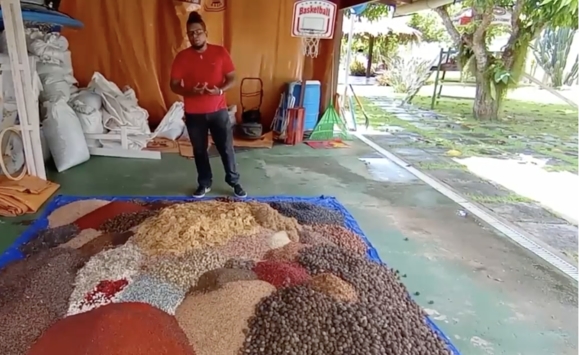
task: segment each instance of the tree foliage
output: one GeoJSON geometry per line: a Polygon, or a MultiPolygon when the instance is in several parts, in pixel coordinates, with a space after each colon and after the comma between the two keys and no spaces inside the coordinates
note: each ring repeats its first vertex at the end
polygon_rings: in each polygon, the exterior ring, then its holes
{"type": "Polygon", "coordinates": [[[454,26],[447,6],[435,9],[459,53],[459,63],[464,65],[468,62],[472,63],[477,84],[477,90],[473,112],[476,118],[485,119],[493,119],[497,117],[499,104],[507,89],[517,82],[521,75],[530,43],[548,26],[557,27],[577,27],[578,0],[466,0],[462,5],[473,9],[473,21],[467,26],[454,26]],[[501,7],[512,11],[512,17],[509,30],[510,34],[502,53],[490,53],[488,49],[489,37],[493,36],[492,25],[494,7],[501,7]]]}
{"type": "Polygon", "coordinates": [[[434,13],[430,11],[422,13],[418,13],[412,14],[408,23],[409,26],[421,32],[422,36],[422,41],[427,42],[445,42],[450,40],[447,33],[441,22],[440,18],[434,13]]]}
{"type": "Polygon", "coordinates": [[[537,63],[545,72],[549,76],[552,86],[556,88],[560,88],[564,85],[570,85],[577,79],[579,72],[579,55],[572,58],[569,57],[576,31],[575,29],[565,28],[555,28],[557,29],[548,28],[542,32],[539,38],[537,38],[532,46],[533,53],[537,63]],[[572,59],[573,61],[570,68],[567,68],[568,59],[572,59]]]}
{"type": "Polygon", "coordinates": [[[390,10],[388,6],[384,4],[380,3],[369,3],[365,10],[364,10],[360,16],[365,18],[369,20],[370,21],[375,21],[385,17],[388,16],[390,10]]]}

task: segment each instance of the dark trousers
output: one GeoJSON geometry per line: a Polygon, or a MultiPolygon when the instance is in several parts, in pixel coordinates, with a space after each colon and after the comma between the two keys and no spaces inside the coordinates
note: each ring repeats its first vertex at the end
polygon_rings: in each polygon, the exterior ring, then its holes
{"type": "Polygon", "coordinates": [[[205,114],[185,114],[185,119],[186,125],[193,149],[195,162],[198,173],[198,186],[211,187],[212,183],[212,173],[208,153],[208,134],[210,133],[216,147],[221,157],[225,172],[225,181],[232,187],[238,184],[239,180],[239,175],[237,171],[233,145],[233,138],[232,125],[229,119],[228,111],[224,109],[213,113],[205,114]]]}

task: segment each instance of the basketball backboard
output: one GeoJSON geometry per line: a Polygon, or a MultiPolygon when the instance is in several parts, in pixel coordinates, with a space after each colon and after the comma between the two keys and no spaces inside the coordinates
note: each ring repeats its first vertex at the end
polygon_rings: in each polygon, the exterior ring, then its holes
{"type": "Polygon", "coordinates": [[[326,0],[299,0],[295,2],[293,14],[292,27],[292,37],[314,37],[322,39],[332,39],[334,32],[334,27],[337,11],[337,6],[334,2],[326,0]]]}

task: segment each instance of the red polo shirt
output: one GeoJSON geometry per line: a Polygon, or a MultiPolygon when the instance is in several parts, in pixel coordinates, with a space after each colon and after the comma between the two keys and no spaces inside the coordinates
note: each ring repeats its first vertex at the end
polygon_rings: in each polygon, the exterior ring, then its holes
{"type": "MultiPolygon", "coordinates": [[[[225,79],[225,75],[234,71],[234,66],[230,56],[226,49],[221,46],[208,44],[206,50],[201,54],[190,47],[178,53],[173,63],[171,73],[171,78],[177,80],[182,80],[184,88],[191,89],[200,83],[207,83],[210,88],[214,86],[221,86],[225,79]]],[[[205,95],[192,96],[184,98],[185,112],[191,114],[203,114],[212,113],[227,108],[225,95],[205,95]]]]}

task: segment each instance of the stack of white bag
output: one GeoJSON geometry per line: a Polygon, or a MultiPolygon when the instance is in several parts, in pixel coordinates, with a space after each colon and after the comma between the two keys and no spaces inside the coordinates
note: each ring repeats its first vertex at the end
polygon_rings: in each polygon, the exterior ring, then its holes
{"type": "Polygon", "coordinates": [[[68,101],[71,95],[78,90],[76,86],[78,83],[74,77],[72,65],[71,54],[68,48],[68,40],[57,32],[45,34],[41,37],[35,32],[29,40],[28,48],[29,52],[38,57],[37,71],[42,83],[43,87],[40,98],[40,102],[55,102],[61,97],[68,101]]]}

